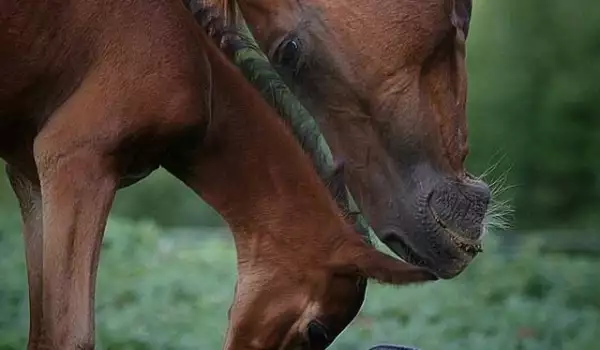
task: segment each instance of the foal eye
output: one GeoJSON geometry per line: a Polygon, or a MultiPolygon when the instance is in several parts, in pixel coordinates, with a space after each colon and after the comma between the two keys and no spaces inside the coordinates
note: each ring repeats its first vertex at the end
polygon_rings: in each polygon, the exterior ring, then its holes
{"type": "Polygon", "coordinates": [[[320,323],[316,321],[311,321],[308,325],[307,334],[311,348],[320,349],[324,349],[331,344],[332,340],[329,335],[327,329],[320,323]]]}
{"type": "Polygon", "coordinates": [[[300,58],[301,48],[300,41],[296,38],[290,38],[284,40],[277,49],[274,56],[274,61],[278,64],[287,68],[292,69],[297,69],[299,64],[300,58]]]}

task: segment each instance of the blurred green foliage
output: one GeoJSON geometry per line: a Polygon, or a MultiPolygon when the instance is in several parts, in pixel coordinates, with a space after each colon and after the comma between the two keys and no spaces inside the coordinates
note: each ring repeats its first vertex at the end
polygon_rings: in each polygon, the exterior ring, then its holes
{"type": "Polygon", "coordinates": [[[133,219],[152,219],[164,226],[221,226],[225,224],[219,214],[182,183],[177,180],[165,170],[160,169],[138,184],[119,191],[115,200],[113,211],[116,215],[133,219]]]}
{"type": "Polygon", "coordinates": [[[469,97],[469,119],[471,154],[469,163],[476,172],[481,172],[501,159],[491,177],[498,178],[507,173],[508,184],[515,186],[508,193],[513,202],[515,213],[515,226],[519,228],[595,228],[600,222],[600,179],[600,105],[597,100],[600,95],[600,66],[597,59],[600,55],[600,2],[592,0],[572,2],[555,0],[474,1],[473,23],[468,45],[468,64],[470,76],[469,97]]]}
{"type": "MultiPolygon", "coordinates": [[[[600,19],[600,2],[593,0],[581,0],[575,3],[556,0],[475,1],[468,47],[468,64],[470,79],[468,106],[471,154],[468,159],[469,168],[476,174],[490,170],[486,177],[491,183],[505,177],[511,187],[499,199],[510,199],[514,207],[513,225],[520,229],[537,228],[595,228],[600,222],[600,216],[596,214],[600,207],[600,105],[596,102],[600,93],[600,65],[596,63],[600,54],[600,19]]],[[[138,219],[151,218],[163,225],[222,225],[220,217],[181,184],[160,170],[141,183],[119,193],[114,211],[116,215],[138,219]]],[[[14,201],[4,179],[0,174],[0,211],[15,210],[14,201]]]]}
{"type": "MultiPolygon", "coordinates": [[[[430,350],[484,349],[489,350],[519,349],[530,350],[596,350],[599,339],[597,327],[600,323],[600,261],[543,255],[534,241],[509,254],[491,234],[486,241],[486,251],[458,279],[399,289],[373,284],[369,286],[366,303],[361,313],[330,349],[337,350],[365,350],[375,343],[393,343],[408,344],[430,350]]],[[[111,220],[109,224],[102,251],[97,294],[98,349],[122,350],[221,349],[227,321],[227,310],[232,299],[235,277],[235,251],[231,242],[207,230],[192,238],[164,234],[153,224],[111,220]]],[[[18,221],[0,221],[0,233],[0,311],[0,350],[22,349],[26,341],[28,323],[25,270],[18,221]]]]}
{"type": "MultiPolygon", "coordinates": [[[[134,185],[118,191],[111,214],[115,216],[139,220],[152,220],[164,226],[223,226],[224,223],[220,215],[183,184],[163,169],[159,169],[142,181],[134,185]]],[[[8,216],[17,214],[18,205],[3,171],[0,171],[0,221],[3,214],[8,216]]],[[[3,169],[3,164],[0,159],[0,169],[3,169]]]]}

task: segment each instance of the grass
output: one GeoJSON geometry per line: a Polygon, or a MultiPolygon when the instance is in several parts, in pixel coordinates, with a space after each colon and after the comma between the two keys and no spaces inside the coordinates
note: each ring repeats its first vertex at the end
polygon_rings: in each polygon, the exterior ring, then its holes
{"type": "MultiPolygon", "coordinates": [[[[365,350],[377,343],[396,343],[415,346],[423,350],[486,349],[595,350],[600,340],[600,272],[598,260],[541,254],[535,241],[510,254],[502,253],[502,247],[493,235],[489,235],[485,252],[457,279],[401,289],[373,284],[369,286],[367,300],[360,315],[330,348],[341,350],[365,350]]],[[[97,300],[98,349],[123,350],[154,350],[221,349],[226,324],[226,313],[233,294],[235,275],[235,252],[230,242],[208,232],[198,232],[196,237],[175,238],[164,233],[154,224],[112,220],[109,225],[105,239],[99,276],[97,300]]],[[[23,249],[17,220],[0,220],[0,350],[25,348],[28,321],[23,249]]]]}

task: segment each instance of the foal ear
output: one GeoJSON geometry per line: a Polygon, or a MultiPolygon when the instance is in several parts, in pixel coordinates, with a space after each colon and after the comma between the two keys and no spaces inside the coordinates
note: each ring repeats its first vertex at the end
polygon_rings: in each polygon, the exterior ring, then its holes
{"type": "Polygon", "coordinates": [[[453,7],[451,17],[452,24],[458,29],[464,33],[465,39],[468,35],[470,24],[472,9],[472,0],[453,0],[453,7]]]}
{"type": "Polygon", "coordinates": [[[398,259],[379,251],[373,247],[362,241],[349,240],[338,249],[333,255],[330,267],[334,274],[342,275],[359,276],[377,281],[385,284],[402,285],[435,280],[439,278],[428,270],[408,263],[398,259]]]}
{"type": "Polygon", "coordinates": [[[345,177],[344,173],[345,169],[343,161],[336,161],[334,167],[332,171],[325,180],[327,187],[335,200],[339,203],[344,204],[344,206],[347,201],[347,194],[345,182],[345,177]]]}

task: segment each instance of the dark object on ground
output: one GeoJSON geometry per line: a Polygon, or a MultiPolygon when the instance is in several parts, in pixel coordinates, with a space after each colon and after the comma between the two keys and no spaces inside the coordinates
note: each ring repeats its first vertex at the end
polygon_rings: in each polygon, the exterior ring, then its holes
{"type": "Polygon", "coordinates": [[[383,345],[377,345],[375,346],[368,350],[419,350],[419,349],[406,346],[398,345],[390,345],[387,344],[383,345]]]}

